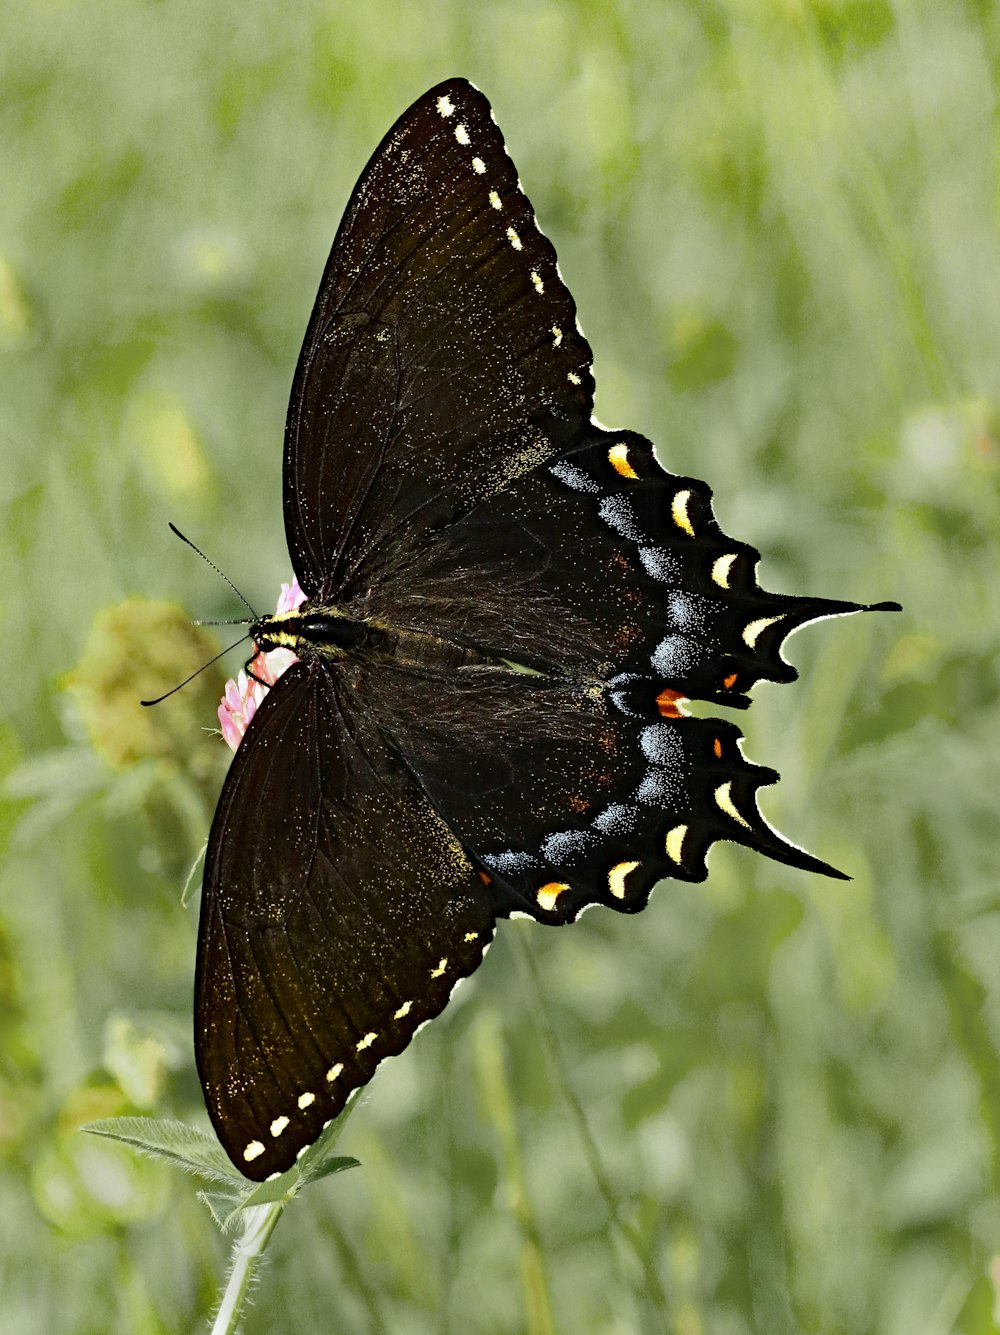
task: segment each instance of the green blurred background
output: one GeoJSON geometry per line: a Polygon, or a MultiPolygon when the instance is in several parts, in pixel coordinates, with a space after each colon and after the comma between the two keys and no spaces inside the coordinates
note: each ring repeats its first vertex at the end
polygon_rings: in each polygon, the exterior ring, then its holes
{"type": "Polygon", "coordinates": [[[632,1332],[927,1335],[995,1331],[991,1260],[1000,1249],[1000,1015],[996,667],[1000,301],[996,157],[1000,16],[990,0],[640,0],[635,3],[303,0],[296,4],[28,0],[5,8],[0,56],[0,437],[5,651],[0,919],[0,1329],[18,1334],[197,1330],[212,1304],[226,1250],[190,1182],[76,1131],[84,1120],[120,1113],[203,1118],[188,1032],[197,904],[180,900],[230,753],[211,732],[220,675],[148,715],[135,700],[174,683],[206,655],[187,618],[241,614],[228,589],[166,530],[173,518],[263,607],[290,576],[280,510],[280,441],[290,376],[329,243],[356,176],[393,118],[436,80],[463,73],[488,92],[542,226],[554,241],[595,354],[598,417],[648,433],[671,468],[709,480],[726,531],[761,548],[767,588],[904,603],[904,614],[828,623],[797,636],[788,650],[803,679],[791,688],[761,687],[744,725],[749,755],[785,776],[762,800],[770,820],[855,879],[834,884],[719,846],[704,887],[665,883],[640,919],[593,912],[568,932],[511,923],[446,1014],[380,1074],[341,1142],[364,1167],[311,1188],[280,1225],[247,1332],[632,1332]]]}

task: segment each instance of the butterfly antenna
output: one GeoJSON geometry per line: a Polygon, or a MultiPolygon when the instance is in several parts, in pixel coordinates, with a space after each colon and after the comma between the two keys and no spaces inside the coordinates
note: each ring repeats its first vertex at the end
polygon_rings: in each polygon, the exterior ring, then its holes
{"type": "Polygon", "coordinates": [[[168,521],[169,527],[173,533],[196,552],[230,587],[247,607],[255,621],[259,620],[259,616],[247,599],[235,585],[231,579],[213,562],[188,538],[172,523],[168,521]]]}
{"type": "Polygon", "coordinates": [[[251,624],[249,617],[240,619],[206,620],[200,619],[194,620],[191,624],[198,627],[205,626],[213,626],[211,627],[234,625],[246,625],[251,624]]]}
{"type": "Polygon", "coordinates": [[[161,696],[151,700],[140,700],[141,705],[148,707],[155,705],[170,697],[185,686],[202,672],[221,659],[224,655],[250,637],[248,633],[229,646],[203,665],[182,682],[161,696]]]}

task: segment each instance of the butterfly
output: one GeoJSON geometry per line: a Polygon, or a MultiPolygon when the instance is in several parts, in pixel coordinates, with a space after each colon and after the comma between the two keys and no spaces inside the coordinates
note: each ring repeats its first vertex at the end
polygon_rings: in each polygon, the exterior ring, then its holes
{"type": "Polygon", "coordinates": [[[212,1123],[232,1162],[257,1181],[288,1168],[386,1057],[399,1053],[483,959],[500,919],[518,914],[559,926],[594,904],[634,914],[663,877],[703,880],[711,844],[730,839],[799,869],[841,875],[778,835],[761,817],[755,795],[779,775],[744,758],[734,724],[685,714],[685,697],[745,708],[754,683],[795,678],[779,650],[788,633],[815,618],[870,609],[856,603],[767,593],[755,581],[759,552],[721,532],[704,482],[664,471],[647,438],[593,421],[592,357],[550,243],[540,231],[484,94],[456,78],[431,89],[402,114],[373,155],[354,191],[330,253],[294,376],[284,444],[283,512],[291,563],[307,601],[251,626],[259,652],[290,648],[298,658],[264,697],[233,759],[214,818],[206,856],[196,975],[196,1058],[212,1123]]]}

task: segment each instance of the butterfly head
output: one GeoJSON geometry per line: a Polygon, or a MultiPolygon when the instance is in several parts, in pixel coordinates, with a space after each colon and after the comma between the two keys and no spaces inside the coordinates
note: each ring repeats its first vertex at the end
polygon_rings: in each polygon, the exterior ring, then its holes
{"type": "Polygon", "coordinates": [[[364,622],[354,621],[333,608],[317,608],[307,602],[299,607],[259,618],[250,628],[250,634],[260,653],[269,653],[277,649],[291,650],[299,659],[320,656],[336,656],[365,647],[371,638],[371,630],[364,622]]]}

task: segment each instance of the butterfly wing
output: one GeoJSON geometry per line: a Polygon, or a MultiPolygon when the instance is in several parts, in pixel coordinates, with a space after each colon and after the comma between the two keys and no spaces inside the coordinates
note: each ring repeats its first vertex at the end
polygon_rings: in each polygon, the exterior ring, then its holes
{"type": "Polygon", "coordinates": [[[442,1010],[457,980],[477,968],[495,926],[486,890],[460,845],[409,772],[403,769],[349,683],[322,664],[298,664],[284,674],[262,703],[230,766],[209,839],[201,912],[196,987],[196,1054],[210,1115],[226,1152],[247,1175],[258,1180],[288,1168],[384,1057],[402,1051],[419,1025],[442,1010]]]}
{"type": "Polygon", "coordinates": [[[590,349],[577,328],[574,301],[559,276],[553,247],[539,230],[485,96],[461,79],[435,87],[406,111],[377,149],[357,185],[331,251],[296,371],[286,429],[283,483],[286,535],[298,582],[310,597],[327,599],[365,591],[390,545],[402,549],[518,476],[573,445],[589,424],[593,390],[590,349]]]}
{"type": "Polygon", "coordinates": [[[678,695],[746,707],[750,688],[761,679],[788,682],[797,675],[781,654],[783,639],[809,619],[863,610],[858,603],[769,593],[756,583],[757,550],[725,535],[713,516],[710,489],[697,479],[668,474],[656,460],[651,443],[632,432],[594,431],[577,449],[515,480],[397,558],[387,554],[386,576],[369,593],[370,614],[398,625],[416,626],[491,655],[552,673],[591,676],[606,682],[626,675],[646,677],[678,695]]]}
{"type": "Polygon", "coordinates": [[[782,838],[760,815],[756,792],[779,777],[774,771],[751,763],[741,754],[739,729],[730,723],[684,715],[665,706],[649,678],[628,682],[628,689],[493,668],[464,669],[445,684],[437,674],[379,665],[364,673],[361,687],[409,768],[476,864],[490,875],[494,911],[499,915],[520,912],[552,924],[571,922],[583,908],[596,902],[627,913],[644,908],[653,885],[664,877],[703,880],[709,847],[720,838],[743,844],[787,864],[836,876],[841,874],[782,838]]]}

